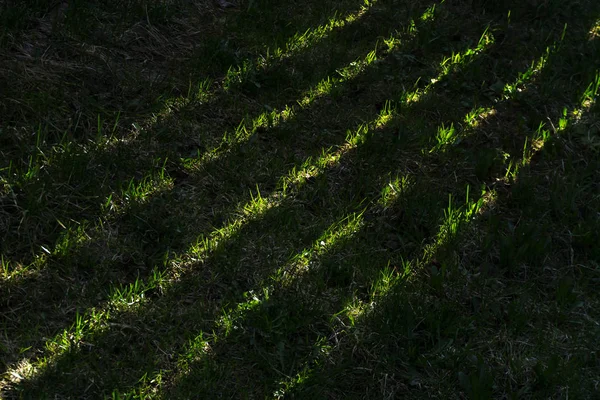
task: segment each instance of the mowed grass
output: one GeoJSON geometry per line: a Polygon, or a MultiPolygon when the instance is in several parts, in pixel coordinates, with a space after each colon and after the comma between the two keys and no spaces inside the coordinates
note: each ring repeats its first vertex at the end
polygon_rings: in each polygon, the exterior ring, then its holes
{"type": "Polygon", "coordinates": [[[1,396],[8,399],[128,399],[297,398],[316,399],[469,398],[595,398],[600,390],[600,78],[600,3],[594,0],[454,1],[361,0],[237,1],[224,8],[211,1],[160,0],[43,2],[32,1],[0,3],[0,336],[1,396]]]}

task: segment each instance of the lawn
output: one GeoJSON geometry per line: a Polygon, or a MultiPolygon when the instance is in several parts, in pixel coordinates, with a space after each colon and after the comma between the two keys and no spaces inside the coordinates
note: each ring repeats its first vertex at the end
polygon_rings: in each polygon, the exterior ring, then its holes
{"type": "Polygon", "coordinates": [[[3,1],[0,11],[0,397],[8,399],[432,399],[593,399],[600,393],[600,1],[594,0],[283,0],[135,0],[3,1]]]}

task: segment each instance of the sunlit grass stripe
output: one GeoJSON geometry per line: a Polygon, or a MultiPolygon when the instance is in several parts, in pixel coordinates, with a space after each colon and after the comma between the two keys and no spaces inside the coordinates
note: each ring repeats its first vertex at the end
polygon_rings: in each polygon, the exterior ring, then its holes
{"type": "MultiPolygon", "coordinates": [[[[202,259],[219,245],[234,235],[247,223],[260,217],[269,209],[278,205],[284,199],[278,191],[264,199],[259,192],[247,203],[239,207],[231,214],[239,216],[223,227],[215,230],[206,237],[200,237],[195,245],[191,246],[188,252],[181,256],[191,262],[202,259]]],[[[135,304],[141,301],[145,292],[157,286],[167,286],[177,281],[178,277],[169,277],[167,272],[159,273],[156,268],[153,277],[158,278],[143,282],[135,282],[127,286],[114,288],[109,300],[90,310],[91,319],[84,318],[83,325],[99,325],[95,322],[95,315],[99,315],[98,310],[118,309],[128,304],[135,304]],[[124,293],[128,295],[124,298],[120,295],[124,293]]],[[[300,182],[304,182],[306,177],[311,174],[315,174],[318,168],[338,160],[340,156],[348,148],[343,148],[338,151],[332,152],[326,152],[316,162],[314,167],[309,159],[299,171],[291,170],[287,177],[281,178],[279,186],[282,192],[288,194],[288,187],[293,184],[297,190],[301,188],[300,182]]],[[[73,330],[75,325],[47,342],[46,348],[57,349],[52,358],[56,359],[72,347],[64,345],[56,347],[47,343],[61,342],[66,333],[73,330]]],[[[257,127],[266,118],[264,113],[254,120],[257,127]]],[[[113,194],[105,202],[106,207],[110,207],[113,194]]],[[[280,118],[273,118],[274,125],[279,124],[280,118]]],[[[247,133],[245,126],[241,125],[239,129],[247,133]]],[[[213,155],[210,159],[218,158],[218,155],[213,155]]],[[[27,368],[33,371],[39,368],[27,368]]],[[[91,239],[91,235],[87,234],[88,240],[91,239]]],[[[76,326],[82,326],[81,322],[76,326]]],[[[48,360],[44,358],[44,364],[48,360]]],[[[224,151],[219,155],[224,155],[224,151]]]]}
{"type": "MultiPolygon", "coordinates": [[[[139,306],[143,306],[145,292],[159,286],[165,292],[183,276],[171,276],[168,271],[162,271],[155,269],[148,280],[137,280],[130,284],[113,288],[108,300],[89,310],[83,315],[78,314],[72,326],[45,343],[47,354],[35,361],[24,359],[7,369],[7,373],[0,387],[6,386],[8,382],[15,384],[25,379],[33,379],[62,355],[81,345],[84,338],[89,341],[110,327],[114,320],[118,320],[118,312],[123,311],[130,311],[139,306]]],[[[314,176],[337,162],[348,148],[343,146],[340,150],[326,152],[316,160],[308,159],[300,170],[293,170],[280,180],[280,191],[264,197],[258,191],[250,201],[240,206],[234,213],[237,217],[223,227],[214,231],[207,237],[202,237],[182,257],[189,263],[205,260],[216,249],[239,231],[244,225],[259,218],[270,209],[278,206],[286,198],[298,192],[306,182],[307,177],[314,176]]]]}
{"type": "MultiPolygon", "coordinates": [[[[436,242],[424,246],[420,256],[409,260],[400,259],[390,260],[382,266],[379,278],[372,283],[370,297],[368,302],[355,298],[351,298],[343,309],[336,314],[338,317],[333,327],[345,336],[351,335],[354,330],[359,329],[362,322],[369,317],[394,289],[412,278],[416,268],[421,265],[425,265],[435,252],[453,237],[449,233],[456,234],[456,230],[459,224],[463,225],[469,223],[474,217],[486,204],[488,197],[482,197],[471,199],[468,185],[465,203],[458,207],[454,206],[451,201],[446,213],[443,223],[439,230],[436,242]]],[[[299,367],[295,376],[285,378],[278,382],[278,387],[274,392],[274,398],[282,398],[290,390],[296,387],[314,372],[314,367],[324,362],[336,350],[330,346],[318,346],[322,343],[318,340],[314,345],[321,347],[322,351],[316,352],[316,356],[299,367]]]]}
{"type": "MultiPolygon", "coordinates": [[[[263,198],[258,192],[251,201],[237,208],[238,217],[221,229],[213,231],[211,235],[198,241],[185,256],[187,262],[193,263],[207,259],[216,248],[240,231],[242,227],[252,220],[260,219],[268,210],[278,206],[284,201],[300,191],[309,178],[316,177],[337,166],[345,154],[362,143],[361,137],[368,135],[370,127],[380,126],[387,115],[385,110],[380,115],[368,124],[361,125],[353,132],[348,132],[346,144],[336,150],[332,149],[324,151],[320,157],[307,159],[299,169],[293,169],[279,181],[278,190],[263,198]]],[[[313,251],[317,249],[322,255],[337,241],[351,237],[362,225],[362,213],[347,216],[330,226],[314,244],[266,279],[266,281],[291,284],[294,280],[310,262],[311,258],[318,254],[313,251]]],[[[211,342],[225,339],[231,331],[232,324],[243,318],[245,314],[265,300],[274,289],[272,284],[268,287],[263,285],[258,289],[249,291],[248,300],[239,304],[230,311],[226,311],[215,326],[216,330],[226,332],[226,334],[217,336],[201,333],[187,344],[187,348],[180,352],[178,364],[184,363],[190,357],[201,357],[207,354],[197,354],[199,349],[210,350],[211,342]]],[[[151,390],[148,388],[139,387],[119,396],[129,399],[137,393],[151,390]]],[[[146,377],[141,384],[147,384],[165,373],[158,371],[151,377],[146,377]]],[[[171,280],[168,284],[174,284],[177,280],[171,280]]],[[[163,285],[163,290],[167,291],[168,287],[163,285]]],[[[180,379],[186,374],[178,374],[180,379]]]]}
{"type": "MultiPolygon", "coordinates": [[[[378,61],[383,60],[378,57],[378,52],[383,52],[385,58],[398,51],[402,46],[400,39],[401,34],[391,36],[383,41],[386,47],[383,51],[379,49],[379,40],[375,44],[375,48],[363,57],[336,71],[337,75],[326,77],[310,88],[306,90],[294,104],[289,104],[279,109],[265,111],[248,122],[242,121],[234,131],[230,133],[226,132],[220,145],[212,151],[205,152],[198,161],[200,164],[217,159],[225,152],[230,151],[231,147],[239,146],[249,141],[259,128],[274,128],[285,122],[290,121],[299,110],[310,107],[317,99],[329,95],[334,88],[340,87],[357,78],[378,61]]],[[[426,10],[424,14],[430,16],[418,22],[412,21],[409,30],[407,40],[413,39],[417,36],[416,29],[426,29],[428,25],[432,23],[436,8],[434,4],[426,10]]],[[[468,56],[472,56],[485,47],[487,43],[481,45],[468,56]]],[[[444,64],[455,64],[453,59],[444,60],[444,64]]],[[[449,70],[447,66],[443,66],[446,74],[449,70]]]]}
{"type": "MultiPolygon", "coordinates": [[[[116,117],[111,130],[106,133],[103,129],[104,123],[99,115],[96,138],[94,142],[80,145],[83,152],[98,150],[108,152],[115,146],[132,145],[143,130],[151,129],[157,119],[158,115],[167,116],[174,110],[192,101],[211,102],[223,90],[227,91],[228,83],[235,82],[242,83],[246,80],[248,72],[264,69],[280,60],[291,57],[303,50],[317,44],[334,31],[350,25],[360,19],[377,1],[365,1],[358,11],[339,17],[335,15],[330,18],[327,24],[321,25],[313,29],[309,28],[302,34],[298,33],[288,39],[284,45],[268,51],[266,56],[261,56],[256,60],[247,59],[238,67],[231,67],[220,85],[215,85],[207,80],[201,81],[194,89],[191,80],[187,95],[166,100],[163,108],[148,120],[142,123],[133,123],[130,134],[124,137],[118,137],[115,134],[119,122],[120,112],[116,117]]],[[[41,168],[49,166],[53,162],[53,158],[59,156],[54,154],[53,150],[60,150],[58,154],[64,153],[67,143],[64,136],[60,144],[53,149],[43,150],[41,137],[42,131],[41,126],[37,133],[37,153],[29,157],[29,166],[24,172],[13,170],[12,163],[8,167],[3,169],[8,171],[7,177],[13,175],[21,179],[30,180],[36,177],[41,168]]],[[[0,183],[10,186],[11,180],[0,176],[0,183]]]]}
{"type": "MultiPolygon", "coordinates": [[[[214,249],[215,245],[233,236],[240,231],[241,227],[250,221],[261,217],[268,210],[279,205],[283,199],[293,193],[288,193],[288,188],[294,186],[296,190],[300,189],[299,183],[305,181],[307,177],[316,176],[324,172],[326,166],[331,167],[338,163],[344,153],[359,145],[370,129],[382,128],[389,122],[396,111],[388,106],[373,120],[366,124],[361,125],[357,130],[348,132],[346,144],[334,152],[324,151],[323,155],[313,162],[309,158],[297,172],[295,168],[286,175],[280,179],[277,190],[264,199],[259,192],[247,203],[238,208],[233,214],[239,216],[224,227],[213,231],[210,236],[201,238],[196,245],[191,248],[189,253],[194,255],[191,261],[197,261],[203,258],[214,249]]],[[[430,81],[424,89],[418,89],[405,95],[404,99],[408,105],[417,101],[422,96],[429,93],[435,86],[435,84],[450,72],[456,66],[465,67],[486,50],[493,41],[486,28],[476,47],[443,59],[440,65],[440,71],[438,76],[430,81]]],[[[371,52],[364,59],[372,62],[376,59],[371,52]]],[[[262,121],[265,117],[261,114],[256,120],[262,121]]],[[[274,120],[273,124],[279,123],[280,120],[274,120]]]]}
{"type": "MultiPolygon", "coordinates": [[[[38,358],[38,365],[30,360],[23,360],[22,364],[29,365],[28,370],[32,373],[26,378],[31,379],[63,354],[77,346],[77,342],[64,343],[63,337],[73,338],[84,337],[67,332],[85,332],[92,337],[108,327],[109,323],[104,323],[97,316],[109,316],[108,310],[121,310],[136,304],[141,304],[146,291],[159,286],[165,291],[181,277],[170,276],[168,271],[159,272],[156,268],[151,278],[147,282],[138,281],[121,288],[115,288],[110,300],[89,310],[86,316],[78,317],[78,321],[69,329],[47,342],[46,348],[57,350],[50,356],[44,357],[40,363],[38,358]],[[95,327],[95,329],[83,329],[86,327],[95,327]],[[60,342],[60,346],[52,345],[60,342]]],[[[247,219],[235,219],[222,228],[214,231],[207,237],[200,238],[196,244],[190,248],[187,254],[191,255],[189,261],[194,262],[204,259],[222,243],[239,231],[244,224],[259,217],[269,209],[279,204],[282,198],[281,193],[275,192],[265,200],[259,193],[237,210],[240,215],[249,214],[247,219]]],[[[316,163],[318,171],[319,165],[329,165],[339,162],[341,154],[361,142],[360,137],[368,131],[364,125],[354,134],[350,134],[349,147],[344,147],[339,151],[320,157],[316,163]]],[[[300,173],[295,175],[291,171],[291,177],[283,178],[280,187],[285,188],[287,183],[298,181],[297,175],[304,173],[316,174],[314,165],[305,167],[300,173]]],[[[374,126],[382,126],[384,120],[390,119],[388,115],[384,112],[373,121],[374,126]]],[[[434,79],[427,87],[425,91],[438,81],[434,79]]],[[[418,97],[417,92],[407,97],[413,99],[418,97]]],[[[182,258],[186,258],[186,254],[182,254],[182,258]]]]}
{"type": "MultiPolygon", "coordinates": [[[[270,285],[262,285],[259,289],[251,290],[245,294],[246,300],[223,312],[222,316],[215,324],[215,328],[211,334],[201,333],[188,343],[185,349],[179,355],[177,362],[178,370],[169,380],[175,383],[179,380],[184,379],[190,362],[195,363],[199,358],[210,357],[211,348],[229,337],[250,312],[256,309],[264,302],[269,300],[270,295],[277,291],[279,287],[292,283],[296,280],[314,264],[318,262],[318,258],[327,254],[329,250],[335,247],[336,243],[351,239],[361,229],[363,222],[363,212],[348,215],[330,225],[314,243],[311,247],[305,249],[292,258],[289,262],[268,279],[270,285]]],[[[130,398],[135,392],[148,391],[149,387],[144,388],[137,388],[121,397],[130,398]]],[[[154,374],[160,376],[165,375],[161,370],[154,374]]],[[[153,390],[161,390],[161,387],[153,387],[153,390]]]]}
{"type": "MultiPolygon", "coordinates": [[[[259,127],[275,127],[293,117],[296,107],[287,106],[281,110],[265,111],[251,121],[249,129],[242,121],[233,134],[226,133],[222,144],[217,150],[205,152],[201,160],[215,162],[233,145],[240,145],[247,141],[259,127]]],[[[132,180],[126,190],[109,194],[103,202],[103,210],[110,211],[118,207],[120,213],[125,212],[131,204],[131,200],[146,198],[159,192],[158,188],[166,186],[162,184],[150,185],[150,191],[141,190],[147,180],[145,179],[136,186],[132,180]],[[119,199],[126,199],[123,205],[118,206],[119,199]]],[[[332,18],[329,24],[321,26],[314,31],[310,30],[301,35],[304,45],[315,44],[333,30],[344,26],[355,21],[363,15],[376,1],[372,1],[362,6],[360,11],[339,20],[332,18]],[[318,36],[315,32],[319,32],[318,36]]],[[[110,137],[103,138],[100,131],[102,125],[99,118],[98,126],[99,128],[98,141],[92,145],[103,151],[110,152],[113,147],[129,144],[135,140],[135,136],[127,138],[117,138],[112,130],[110,137]]],[[[346,79],[337,79],[335,84],[341,84],[356,76],[357,64],[362,69],[376,60],[374,49],[364,59],[341,69],[340,73],[346,79]]],[[[305,108],[316,98],[326,94],[322,88],[327,86],[328,78],[307,91],[306,95],[298,102],[305,108]]],[[[44,263],[46,256],[56,253],[55,249],[42,248],[37,259],[35,268],[19,268],[18,271],[39,270],[44,263]]],[[[59,241],[63,242],[72,236],[71,232],[66,232],[59,241]]],[[[36,156],[34,165],[29,168],[34,172],[39,167],[36,156]]],[[[293,48],[292,44],[297,36],[289,40],[285,47],[293,48]]],[[[44,156],[44,165],[48,166],[51,162],[51,158],[44,156]]],[[[278,51],[279,58],[284,58],[288,53],[284,51],[278,51]]],[[[206,93],[202,93],[206,102],[212,97],[206,93]]],[[[139,133],[141,128],[136,126],[133,131],[139,133]]],[[[107,216],[100,216],[101,224],[107,216]]],[[[94,236],[91,232],[86,235],[90,238],[94,236]]],[[[79,221],[80,224],[89,225],[84,221],[79,221]]],[[[116,128],[118,120],[114,123],[116,128]]],[[[299,47],[293,51],[299,51],[299,47]]],[[[2,265],[7,266],[8,262],[2,265]]],[[[164,165],[162,171],[164,175],[164,165]]]]}
{"type": "MultiPolygon", "coordinates": [[[[159,287],[165,292],[182,277],[170,275],[168,270],[161,271],[156,267],[148,280],[137,280],[130,284],[113,288],[108,300],[88,310],[85,314],[77,315],[76,320],[70,327],[46,342],[45,347],[48,354],[33,361],[24,359],[7,369],[4,383],[0,382],[0,389],[9,382],[15,384],[24,379],[33,379],[62,355],[79,346],[84,338],[88,340],[108,329],[121,311],[131,311],[134,307],[143,306],[146,291],[159,287]]],[[[270,209],[279,205],[287,198],[298,192],[306,182],[307,177],[316,175],[338,162],[348,146],[337,150],[331,149],[315,160],[308,159],[300,169],[291,171],[280,179],[280,190],[264,197],[258,192],[246,203],[237,208],[233,214],[238,216],[223,227],[214,231],[207,237],[200,238],[182,257],[188,263],[205,260],[216,249],[239,231],[244,225],[259,218],[270,209]]]]}
{"type": "MultiPolygon", "coordinates": [[[[444,220],[437,233],[435,242],[424,246],[421,256],[410,260],[390,260],[381,270],[380,278],[373,283],[370,303],[356,299],[340,312],[351,323],[342,327],[344,331],[352,330],[375,309],[377,303],[382,301],[396,286],[411,278],[415,265],[426,264],[436,252],[452,240],[485,209],[495,203],[497,197],[494,192],[483,191],[474,196],[467,184],[464,203],[458,207],[450,194],[448,205],[444,212],[444,220]]],[[[518,87],[524,92],[546,66],[549,56],[558,49],[556,45],[548,48],[545,54],[531,64],[530,68],[519,75],[515,82],[505,85],[503,101],[509,101],[518,91],[505,89],[518,87]]],[[[313,373],[312,368],[319,361],[323,362],[333,351],[330,347],[325,346],[316,359],[306,362],[295,376],[281,380],[273,398],[282,398],[291,389],[297,386],[299,381],[304,380],[313,373]]],[[[565,110],[557,125],[563,130],[592,106],[589,99],[597,97],[600,87],[600,70],[581,97],[581,106],[571,113],[571,117],[567,118],[565,110]]],[[[411,177],[393,178],[382,189],[382,198],[378,206],[385,208],[391,207],[407,189],[407,183],[411,177]]],[[[478,115],[484,114],[484,118],[494,113],[494,108],[486,110],[480,108],[471,110],[464,119],[468,126],[475,129],[478,124],[474,122],[478,115]]],[[[528,151],[526,141],[520,165],[524,166],[528,164],[534,154],[542,149],[543,145],[528,151]]],[[[550,134],[542,121],[536,135],[548,139],[550,134]]],[[[435,148],[435,152],[441,151],[452,143],[446,142],[435,148]]],[[[518,177],[518,168],[513,173],[513,179],[518,177]]],[[[321,342],[317,341],[315,347],[321,342]]]]}
{"type": "MultiPolygon", "coordinates": [[[[274,289],[273,282],[283,285],[293,284],[309,266],[312,260],[325,254],[326,250],[333,246],[337,241],[350,238],[361,228],[362,220],[362,214],[353,214],[342,220],[347,222],[342,228],[339,222],[334,224],[317,239],[312,247],[296,255],[291,262],[281,268],[265,281],[270,285],[264,285],[260,288],[249,292],[247,301],[239,304],[233,310],[225,313],[217,325],[224,334],[210,334],[202,333],[189,343],[188,349],[180,353],[181,360],[205,356],[209,356],[211,345],[227,337],[236,321],[242,319],[247,312],[253,309],[268,298],[274,289]]],[[[348,135],[348,140],[345,152],[361,143],[361,139],[368,131],[365,125],[355,133],[348,135]]],[[[368,125],[372,127],[381,127],[390,121],[390,114],[383,113],[368,125]]],[[[322,171],[318,168],[313,166],[303,169],[299,176],[306,174],[313,176],[322,171]]],[[[341,154],[323,158],[316,164],[335,163],[341,154]]],[[[454,220],[463,216],[463,212],[450,208],[451,212],[449,216],[454,220]]],[[[481,203],[473,202],[465,212],[471,215],[477,211],[476,206],[481,203]]],[[[365,305],[354,305],[351,310],[357,317],[360,313],[358,310],[368,306],[365,305]]],[[[426,89],[430,90],[437,80],[434,80],[426,89]]],[[[409,273],[410,266],[407,262],[405,274],[409,273]]],[[[143,391],[148,389],[136,388],[130,395],[139,390],[143,391]]],[[[401,188],[395,181],[397,193],[401,188]]],[[[291,181],[297,181],[297,177],[291,177],[291,181]]],[[[184,373],[175,379],[181,379],[184,373]]],[[[159,371],[156,376],[164,374],[159,371]]],[[[261,206],[256,209],[265,210],[261,206]]],[[[469,54],[475,54],[472,50],[469,54]]],[[[461,59],[455,56],[455,60],[461,59]]],[[[384,290],[383,286],[380,291],[384,290]]]]}
{"type": "MultiPolygon", "coordinates": [[[[472,198],[467,185],[465,202],[459,206],[454,205],[451,196],[449,200],[449,204],[444,213],[444,222],[438,232],[436,242],[425,247],[420,257],[409,261],[399,260],[402,268],[399,272],[397,268],[390,268],[392,260],[382,270],[379,280],[374,283],[372,287],[377,288],[377,296],[371,298],[372,302],[385,302],[386,294],[391,292],[400,284],[410,277],[413,272],[413,266],[417,264],[428,265],[433,255],[455,237],[459,230],[464,230],[466,226],[473,223],[473,221],[482,210],[491,206],[498,200],[495,193],[486,192],[472,198]]],[[[590,113],[591,105],[586,101],[590,96],[597,97],[600,84],[600,70],[581,96],[580,106],[575,108],[568,116],[564,113],[557,123],[561,128],[556,130],[558,134],[567,127],[578,122],[581,118],[585,118],[586,113],[590,113]]],[[[365,304],[358,299],[359,304],[352,304],[345,309],[352,326],[344,326],[345,330],[352,330],[369,316],[369,312],[375,309],[374,304],[365,304]]],[[[299,377],[305,378],[313,372],[307,363],[300,371],[297,376],[280,381],[280,387],[274,394],[284,395],[286,390],[295,387],[299,377]]],[[[525,165],[529,164],[534,153],[542,150],[541,146],[528,156],[524,155],[520,162],[525,165]]],[[[322,361],[332,352],[327,351],[318,359],[322,361]]],[[[540,121],[540,128],[537,133],[543,132],[544,121],[540,121]]],[[[519,171],[515,170],[513,178],[518,179],[519,171]]],[[[441,271],[434,270],[431,274],[441,274],[441,271]]],[[[545,135],[550,135],[550,131],[546,130],[545,135]]]]}
{"type": "Polygon", "coordinates": [[[212,82],[208,80],[203,80],[194,85],[191,80],[186,95],[166,100],[163,108],[147,121],[144,124],[150,126],[157,121],[157,115],[165,117],[171,115],[173,111],[193,102],[210,103],[220,94],[227,94],[234,86],[242,84],[257,72],[263,71],[284,60],[292,57],[307,49],[316,45],[335,31],[349,26],[361,19],[378,0],[367,1],[355,12],[339,17],[336,12],[326,23],[314,28],[309,28],[302,33],[296,33],[281,46],[275,47],[268,47],[265,53],[253,58],[246,59],[236,65],[230,66],[225,75],[219,82],[212,82]]]}
{"type": "Polygon", "coordinates": [[[67,228],[64,223],[59,220],[56,221],[64,230],[53,246],[40,246],[41,250],[35,255],[33,261],[26,265],[12,263],[3,258],[0,271],[0,283],[10,281],[10,285],[18,285],[20,280],[27,279],[40,273],[48,262],[48,258],[64,256],[101,236],[104,231],[104,226],[128,210],[132,205],[145,203],[152,197],[172,189],[173,181],[165,170],[165,162],[154,170],[148,172],[143,178],[136,180],[132,178],[123,189],[112,193],[103,200],[101,204],[102,215],[95,221],[82,220],[67,228]]]}
{"type": "Polygon", "coordinates": [[[595,78],[590,83],[580,98],[580,103],[582,107],[590,109],[596,103],[597,99],[600,94],[600,69],[598,69],[595,74],[595,78]]]}
{"type": "Polygon", "coordinates": [[[297,33],[293,36],[282,46],[274,48],[267,48],[266,54],[260,56],[256,61],[246,60],[239,65],[230,67],[223,81],[223,87],[226,91],[234,84],[242,83],[251,72],[267,69],[273,64],[280,61],[293,56],[300,52],[313,46],[321,41],[334,31],[348,26],[354,23],[365,15],[373,6],[378,0],[364,1],[364,3],[357,12],[349,14],[343,17],[337,17],[337,14],[330,18],[327,24],[321,25],[313,29],[308,29],[302,33],[297,33]]]}
{"type": "MultiPolygon", "coordinates": [[[[267,55],[262,55],[255,59],[247,59],[241,62],[240,66],[231,66],[220,84],[215,84],[209,80],[202,80],[195,85],[191,81],[186,95],[165,100],[163,109],[158,111],[148,120],[142,123],[132,123],[131,134],[127,137],[117,138],[115,134],[120,118],[120,113],[115,117],[115,121],[110,132],[104,132],[103,128],[105,124],[98,115],[97,135],[96,142],[90,146],[117,145],[127,144],[134,141],[142,129],[150,129],[158,115],[167,116],[175,109],[185,105],[191,101],[210,102],[223,90],[227,91],[232,82],[243,83],[251,73],[264,69],[281,60],[292,57],[301,51],[317,44],[334,31],[348,26],[354,23],[364,16],[377,0],[364,2],[358,11],[342,16],[337,16],[337,13],[330,17],[328,23],[306,30],[303,34],[297,33],[288,39],[284,45],[267,51],[267,55]]],[[[40,158],[48,159],[40,147],[41,142],[39,138],[42,132],[40,127],[36,141],[40,154],[33,157],[34,161],[40,158]]],[[[29,175],[35,168],[36,162],[28,171],[29,175]]],[[[62,146],[66,144],[64,135],[60,145],[62,146]]]]}
{"type": "MultiPolygon", "coordinates": [[[[202,333],[189,343],[188,349],[179,354],[183,364],[190,358],[194,359],[198,357],[209,356],[211,345],[227,338],[238,320],[242,320],[247,313],[268,299],[275,289],[275,285],[282,287],[292,284],[310,269],[311,262],[322,256],[339,241],[349,239],[362,228],[362,213],[349,215],[340,221],[333,224],[315,241],[312,247],[300,252],[288,263],[279,269],[269,277],[255,290],[248,291],[248,300],[239,304],[223,315],[216,325],[216,333],[210,334],[202,333]]],[[[456,208],[451,202],[447,210],[447,224],[442,227],[441,232],[447,231],[456,234],[458,223],[464,219],[468,220],[479,211],[483,204],[480,199],[470,200],[467,187],[467,201],[465,207],[456,208]]],[[[347,151],[358,146],[363,142],[362,138],[368,133],[368,126],[372,129],[384,127],[392,118],[395,111],[388,106],[376,119],[358,129],[354,134],[349,133],[347,145],[342,148],[347,151]]],[[[453,57],[454,62],[466,64],[474,59],[475,55],[484,50],[489,43],[486,39],[478,44],[478,51],[467,50],[464,57],[453,57]]],[[[408,181],[403,180],[402,184],[398,181],[390,182],[395,192],[395,199],[404,191],[409,189],[408,181]]],[[[314,166],[303,169],[299,176],[315,176],[324,171],[314,166]]],[[[341,154],[323,158],[316,164],[336,164],[341,154]]],[[[361,313],[357,309],[367,309],[367,305],[354,304],[351,311],[357,316],[361,313]]],[[[421,93],[426,93],[432,89],[438,79],[434,79],[421,93]]],[[[410,262],[404,264],[404,272],[407,277],[410,272],[410,262]]],[[[383,286],[379,285],[378,293],[382,294],[386,290],[383,286]]],[[[186,373],[182,372],[177,379],[181,379],[186,373]]],[[[442,70],[440,77],[444,76],[447,72],[442,70]]],[[[381,204],[377,207],[389,206],[389,204],[381,204]]],[[[297,177],[290,180],[297,182],[297,177]]],[[[260,210],[265,210],[261,207],[256,208],[260,210]]]]}

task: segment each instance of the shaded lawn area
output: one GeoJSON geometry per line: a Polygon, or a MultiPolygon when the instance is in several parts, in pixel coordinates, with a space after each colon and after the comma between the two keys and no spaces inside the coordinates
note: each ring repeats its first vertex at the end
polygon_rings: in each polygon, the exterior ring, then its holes
{"type": "Polygon", "coordinates": [[[0,3],[0,343],[1,391],[3,398],[167,398],[360,398],[593,398],[600,386],[600,118],[600,4],[592,0],[461,1],[347,0],[292,1],[240,0],[223,9],[221,1],[72,1],[54,3],[36,1],[0,3]]]}

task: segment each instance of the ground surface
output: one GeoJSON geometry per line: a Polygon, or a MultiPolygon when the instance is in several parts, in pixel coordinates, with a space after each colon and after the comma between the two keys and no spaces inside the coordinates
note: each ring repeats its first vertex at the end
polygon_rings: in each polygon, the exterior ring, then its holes
{"type": "Polygon", "coordinates": [[[241,0],[235,3],[183,0],[7,1],[0,1],[0,388],[3,398],[137,399],[292,398],[320,399],[463,398],[594,398],[600,390],[600,105],[600,2],[593,0],[452,1],[402,0],[241,0]]]}

